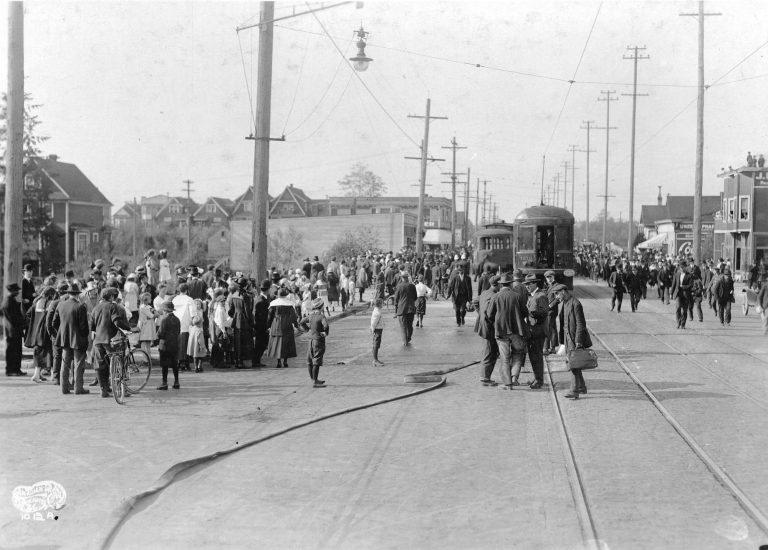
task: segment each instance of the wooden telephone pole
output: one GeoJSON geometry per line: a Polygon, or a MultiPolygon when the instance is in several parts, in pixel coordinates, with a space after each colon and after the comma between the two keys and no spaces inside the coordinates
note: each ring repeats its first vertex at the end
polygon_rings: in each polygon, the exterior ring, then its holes
{"type": "Polygon", "coordinates": [[[645,50],[645,47],[634,46],[626,49],[635,51],[632,56],[623,56],[623,59],[630,59],[634,60],[634,73],[633,94],[621,94],[623,95],[632,96],[633,101],[632,106],[631,154],[630,180],[629,203],[628,254],[632,255],[634,240],[634,221],[633,217],[634,209],[634,186],[635,164],[635,140],[636,118],[636,100],[638,96],[646,96],[649,94],[637,94],[637,63],[639,59],[649,59],[649,56],[638,55],[638,50],[645,50]]]}
{"type": "Polygon", "coordinates": [[[455,135],[451,142],[451,146],[443,146],[442,149],[452,149],[453,157],[451,177],[452,189],[452,207],[451,230],[451,248],[455,250],[456,210],[456,151],[459,149],[465,149],[468,147],[460,147],[456,141],[455,135]]]}
{"type": "Polygon", "coordinates": [[[3,285],[21,282],[23,230],[23,168],[24,82],[23,2],[15,1],[8,4],[8,80],[7,107],[7,136],[5,202],[4,252],[3,260],[3,285]]]}
{"type": "Polygon", "coordinates": [[[598,98],[598,101],[605,101],[607,109],[606,114],[606,126],[601,129],[606,129],[606,156],[605,179],[604,206],[603,226],[602,230],[601,253],[605,253],[606,229],[608,210],[608,204],[609,158],[609,140],[610,130],[616,128],[610,126],[610,105],[611,101],[617,101],[619,98],[612,98],[611,95],[617,93],[614,91],[601,91],[602,94],[605,94],[606,98],[598,98]]]}

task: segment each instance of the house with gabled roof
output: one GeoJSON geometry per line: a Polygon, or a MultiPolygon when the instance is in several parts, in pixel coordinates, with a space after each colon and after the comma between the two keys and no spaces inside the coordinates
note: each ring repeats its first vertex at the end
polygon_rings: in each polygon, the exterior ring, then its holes
{"type": "Polygon", "coordinates": [[[51,253],[57,258],[48,258],[50,262],[62,261],[66,264],[73,260],[92,257],[111,237],[111,203],[88,177],[74,164],[59,161],[56,154],[46,157],[31,157],[28,161],[24,178],[39,178],[48,194],[51,207],[51,216],[55,230],[51,245],[51,253]]]}
{"type": "MultiPolygon", "coordinates": [[[[253,186],[249,186],[247,190],[233,201],[234,205],[231,211],[230,220],[249,220],[253,219],[253,186]]],[[[272,197],[268,194],[268,205],[264,206],[268,208],[272,201],[272,197]]]]}
{"type": "Polygon", "coordinates": [[[136,223],[140,225],[142,223],[141,214],[141,206],[133,202],[126,202],[123,206],[116,211],[112,216],[112,224],[115,228],[126,227],[132,227],[132,224],[136,223]]]}
{"type": "Polygon", "coordinates": [[[208,197],[205,202],[201,204],[193,214],[193,223],[196,225],[209,226],[227,226],[235,203],[233,200],[219,197],[208,197]]]}
{"type": "Polygon", "coordinates": [[[170,196],[168,200],[157,212],[154,217],[155,223],[160,226],[186,226],[188,217],[192,215],[197,209],[199,205],[194,200],[178,196],[170,196]]]}
{"type": "Polygon", "coordinates": [[[310,199],[301,189],[290,184],[279,194],[275,198],[270,200],[269,218],[311,217],[328,214],[327,201],[310,199]]]}

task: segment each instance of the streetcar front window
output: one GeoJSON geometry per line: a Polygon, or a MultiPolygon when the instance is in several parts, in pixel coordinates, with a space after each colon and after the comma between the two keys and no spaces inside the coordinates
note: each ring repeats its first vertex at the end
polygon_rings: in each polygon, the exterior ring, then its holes
{"type": "Polygon", "coordinates": [[[526,251],[534,250],[534,227],[524,227],[520,226],[518,230],[518,250],[528,250],[526,251]]]}

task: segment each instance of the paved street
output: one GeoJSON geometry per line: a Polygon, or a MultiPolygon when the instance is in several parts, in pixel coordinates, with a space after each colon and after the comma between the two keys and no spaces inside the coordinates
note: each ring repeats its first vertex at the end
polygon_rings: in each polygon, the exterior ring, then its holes
{"type": "MultiPolygon", "coordinates": [[[[303,363],[304,341],[288,369],[183,373],[181,391],[155,392],[156,380],[124,406],[97,396],[61,396],[54,387],[8,377],[0,380],[3,409],[2,495],[0,543],[2,547],[101,548],[108,537],[112,548],[526,548],[590,548],[590,534],[577,513],[579,499],[552,391],[516,388],[512,393],[479,385],[476,365],[448,374],[445,387],[323,420],[248,447],[248,443],[322,416],[412,393],[436,384],[403,384],[404,374],[457,367],[476,361],[481,340],[471,330],[475,314],[468,315],[466,327],[456,327],[447,302],[429,303],[425,329],[415,329],[414,346],[402,349],[395,319],[387,318],[381,368],[370,366],[368,310],[333,322],[322,376],[329,387],[313,390],[303,363]],[[12,488],[44,480],[55,480],[67,490],[67,505],[48,521],[24,520],[11,504],[12,488]],[[172,479],[167,472],[180,462],[246,446],[219,459],[209,458],[180,473],[162,491],[136,501],[131,498],[172,479]]],[[[604,548],[756,548],[768,538],[597,341],[600,369],[586,374],[590,394],[575,402],[558,398],[594,530],[604,548]]],[[[768,349],[757,319],[735,310],[733,326],[723,330],[712,316],[685,332],[675,331],[672,307],[648,299],[636,314],[608,312],[606,285],[580,281],[577,295],[582,296],[588,323],[763,510],[768,508],[768,493],[761,467],[768,435],[762,425],[766,371],[760,360],[768,349]],[[687,356],[705,365],[709,372],[674,355],[661,341],[687,346],[687,356]]],[[[568,380],[561,357],[549,361],[559,393],[568,380]]]]}

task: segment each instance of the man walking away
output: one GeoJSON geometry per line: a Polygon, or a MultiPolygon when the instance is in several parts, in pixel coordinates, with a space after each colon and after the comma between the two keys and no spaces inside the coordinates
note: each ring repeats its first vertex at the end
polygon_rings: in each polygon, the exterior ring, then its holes
{"type": "Polygon", "coordinates": [[[482,356],[480,367],[481,383],[485,386],[497,386],[497,383],[491,379],[492,374],[499,356],[499,347],[495,337],[494,322],[494,318],[490,314],[491,307],[496,295],[499,290],[499,284],[500,276],[493,276],[489,278],[490,287],[483,291],[475,301],[475,306],[478,313],[475,325],[474,330],[484,341],[482,356]]]}

